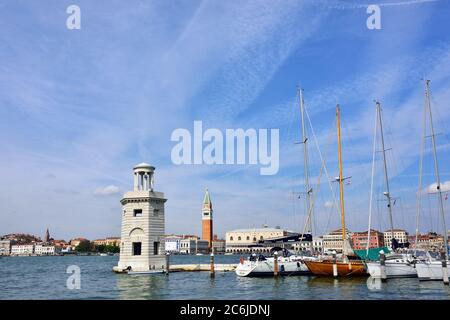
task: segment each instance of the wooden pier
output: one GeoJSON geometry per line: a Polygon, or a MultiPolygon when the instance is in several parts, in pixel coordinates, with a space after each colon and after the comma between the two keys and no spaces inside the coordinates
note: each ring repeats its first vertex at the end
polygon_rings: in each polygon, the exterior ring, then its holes
{"type": "MultiPolygon", "coordinates": [[[[205,271],[209,271],[212,269],[211,268],[210,264],[179,264],[177,265],[173,264],[175,265],[170,265],[170,272],[184,272],[205,271]]],[[[214,264],[214,270],[217,272],[225,272],[234,271],[237,266],[237,264],[214,264]]]]}

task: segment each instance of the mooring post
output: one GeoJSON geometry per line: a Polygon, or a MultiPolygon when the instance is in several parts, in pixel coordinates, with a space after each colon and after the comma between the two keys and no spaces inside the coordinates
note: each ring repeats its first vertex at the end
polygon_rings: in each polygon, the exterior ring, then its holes
{"type": "Polygon", "coordinates": [[[385,264],[386,258],[385,254],[383,250],[381,250],[380,253],[380,269],[381,281],[384,282],[387,280],[386,268],[385,264]]]}
{"type": "Polygon", "coordinates": [[[170,254],[168,251],[166,254],[166,275],[169,275],[170,267],[170,254]]]}
{"type": "Polygon", "coordinates": [[[441,251],[441,259],[442,267],[443,281],[445,285],[449,285],[449,278],[447,266],[446,254],[445,251],[441,251]]]}
{"type": "Polygon", "coordinates": [[[333,251],[332,255],[333,259],[333,276],[336,277],[338,276],[337,264],[337,260],[336,251],[333,251]]]}
{"type": "Polygon", "coordinates": [[[275,250],[274,255],[274,277],[277,277],[278,275],[278,254],[275,250]]]}
{"type": "Polygon", "coordinates": [[[214,254],[212,250],[210,257],[210,277],[213,278],[215,277],[214,260],[214,254]]]}

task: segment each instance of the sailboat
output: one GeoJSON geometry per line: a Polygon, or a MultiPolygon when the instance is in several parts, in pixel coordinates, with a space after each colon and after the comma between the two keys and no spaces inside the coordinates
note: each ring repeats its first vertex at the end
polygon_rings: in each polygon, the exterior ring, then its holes
{"type": "Polygon", "coordinates": [[[346,230],[345,221],[344,203],[343,184],[344,181],[342,171],[341,141],[340,132],[340,106],[336,105],[336,121],[337,125],[338,147],[339,175],[338,179],[340,195],[341,215],[343,251],[342,255],[338,259],[335,253],[333,255],[333,259],[328,259],[322,258],[314,261],[305,261],[305,263],[312,274],[320,276],[366,276],[365,266],[362,260],[350,259],[350,256],[353,252],[350,245],[346,230]]]}
{"type": "MultiPolygon", "coordinates": [[[[373,157],[372,166],[372,174],[369,209],[369,220],[367,248],[366,250],[368,258],[369,254],[372,204],[373,194],[373,183],[374,175],[377,129],[379,125],[380,131],[382,152],[383,156],[385,185],[386,192],[382,193],[386,196],[388,204],[387,203],[391,232],[391,245],[392,249],[396,249],[397,242],[394,237],[394,233],[391,197],[386,159],[386,151],[384,141],[383,125],[381,113],[381,105],[377,100],[376,105],[376,122],[374,132],[373,157]]],[[[417,273],[415,267],[415,257],[411,251],[406,252],[408,253],[399,254],[394,252],[386,256],[385,267],[385,273],[387,278],[409,277],[417,277],[417,273]]],[[[380,263],[375,261],[366,261],[367,272],[374,278],[382,278],[382,267],[380,263]]],[[[377,260],[379,259],[377,254],[377,260]]],[[[375,251],[380,251],[379,249],[375,251]]]]}
{"type": "MultiPolygon", "coordinates": [[[[300,275],[311,274],[304,260],[315,259],[310,256],[293,254],[286,250],[279,251],[274,251],[272,256],[266,257],[263,255],[252,254],[247,260],[241,259],[234,272],[239,276],[243,277],[258,276],[270,276],[274,275],[275,265],[275,260],[277,263],[280,275],[300,275]]],[[[312,226],[312,210],[311,199],[312,189],[309,184],[308,152],[307,143],[308,139],[306,135],[304,112],[304,106],[303,91],[300,87],[298,91],[302,128],[302,143],[304,147],[305,191],[307,202],[306,209],[308,217],[305,226],[309,224],[309,232],[311,232],[312,226]]],[[[303,239],[305,232],[303,232],[302,237],[303,239]]]]}
{"type": "MultiPolygon", "coordinates": [[[[445,215],[444,211],[441,186],[439,172],[434,131],[432,114],[430,100],[430,91],[429,86],[430,80],[425,80],[425,96],[426,100],[425,107],[425,115],[427,110],[429,115],[431,135],[433,150],[434,166],[436,182],[436,190],[438,194],[439,210],[441,217],[441,221],[444,232],[444,246],[442,256],[442,260],[437,259],[437,257],[433,257],[429,255],[429,259],[416,264],[417,273],[420,280],[444,280],[444,282],[448,283],[448,276],[450,272],[448,240],[448,233],[445,220],[445,215]]],[[[417,240],[417,233],[416,238],[417,240]]]]}

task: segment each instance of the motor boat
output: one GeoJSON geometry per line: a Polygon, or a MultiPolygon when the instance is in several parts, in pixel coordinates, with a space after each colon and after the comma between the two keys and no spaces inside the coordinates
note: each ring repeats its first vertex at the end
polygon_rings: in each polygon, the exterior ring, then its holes
{"type": "Polygon", "coordinates": [[[276,257],[278,264],[278,274],[282,276],[311,274],[304,261],[307,257],[300,255],[295,255],[284,249],[277,254],[267,257],[261,254],[258,255],[254,253],[246,260],[242,258],[235,270],[236,274],[241,277],[264,276],[274,276],[275,259],[276,257]]]}
{"type": "MultiPolygon", "coordinates": [[[[439,256],[439,252],[428,252],[427,259],[422,260],[416,264],[417,275],[420,280],[443,280],[443,272],[442,261],[439,256]]],[[[450,274],[450,269],[449,262],[447,259],[447,266],[448,274],[450,274]]]]}
{"type": "MultiPolygon", "coordinates": [[[[394,253],[386,255],[385,266],[386,278],[414,278],[418,277],[417,265],[422,263],[422,262],[433,258],[433,253],[423,250],[409,250],[404,253],[394,253]]],[[[379,261],[371,261],[366,263],[367,272],[374,278],[381,278],[381,266],[379,261]]]]}

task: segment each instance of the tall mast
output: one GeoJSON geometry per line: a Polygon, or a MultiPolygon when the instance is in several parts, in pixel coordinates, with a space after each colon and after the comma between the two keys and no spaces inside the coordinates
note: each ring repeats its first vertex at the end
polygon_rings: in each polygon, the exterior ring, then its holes
{"type": "Polygon", "coordinates": [[[390,222],[392,242],[394,239],[393,218],[392,213],[391,198],[389,185],[389,181],[387,168],[386,155],[386,151],[384,141],[383,124],[382,126],[381,108],[380,104],[377,100],[376,105],[376,107],[379,121],[381,138],[382,149],[384,166],[385,181],[386,187],[386,192],[383,194],[387,197],[388,201],[388,209],[390,222]]]}
{"type": "Polygon", "coordinates": [[[426,115],[427,111],[426,94],[425,99],[423,113],[422,135],[421,144],[420,154],[419,169],[419,179],[417,196],[416,207],[416,225],[415,244],[415,248],[417,249],[419,230],[419,221],[421,210],[421,198],[423,190],[422,191],[423,169],[423,160],[425,147],[426,133],[426,115]]]}
{"type": "Polygon", "coordinates": [[[340,124],[340,108],[339,104],[337,104],[336,109],[336,121],[337,125],[338,147],[338,151],[339,173],[339,184],[340,196],[341,214],[342,234],[343,244],[343,248],[345,248],[346,232],[345,221],[344,204],[343,183],[342,164],[341,145],[340,124]]]}
{"type": "Polygon", "coordinates": [[[425,80],[426,105],[429,111],[430,123],[431,136],[433,148],[434,163],[436,180],[437,185],[439,205],[439,209],[441,214],[442,221],[442,225],[444,229],[444,244],[446,259],[448,259],[448,235],[445,221],[445,217],[443,205],[441,186],[440,181],[438,164],[436,148],[434,128],[433,125],[432,113],[431,109],[430,100],[429,84],[430,80],[425,80]]]}
{"type": "Polygon", "coordinates": [[[308,149],[307,144],[308,138],[306,134],[306,129],[304,115],[304,109],[303,88],[298,89],[299,94],[300,106],[301,119],[302,131],[302,142],[304,150],[304,169],[305,183],[306,205],[307,218],[309,221],[309,231],[312,235],[312,222],[311,199],[311,189],[309,183],[309,166],[308,149]]]}

